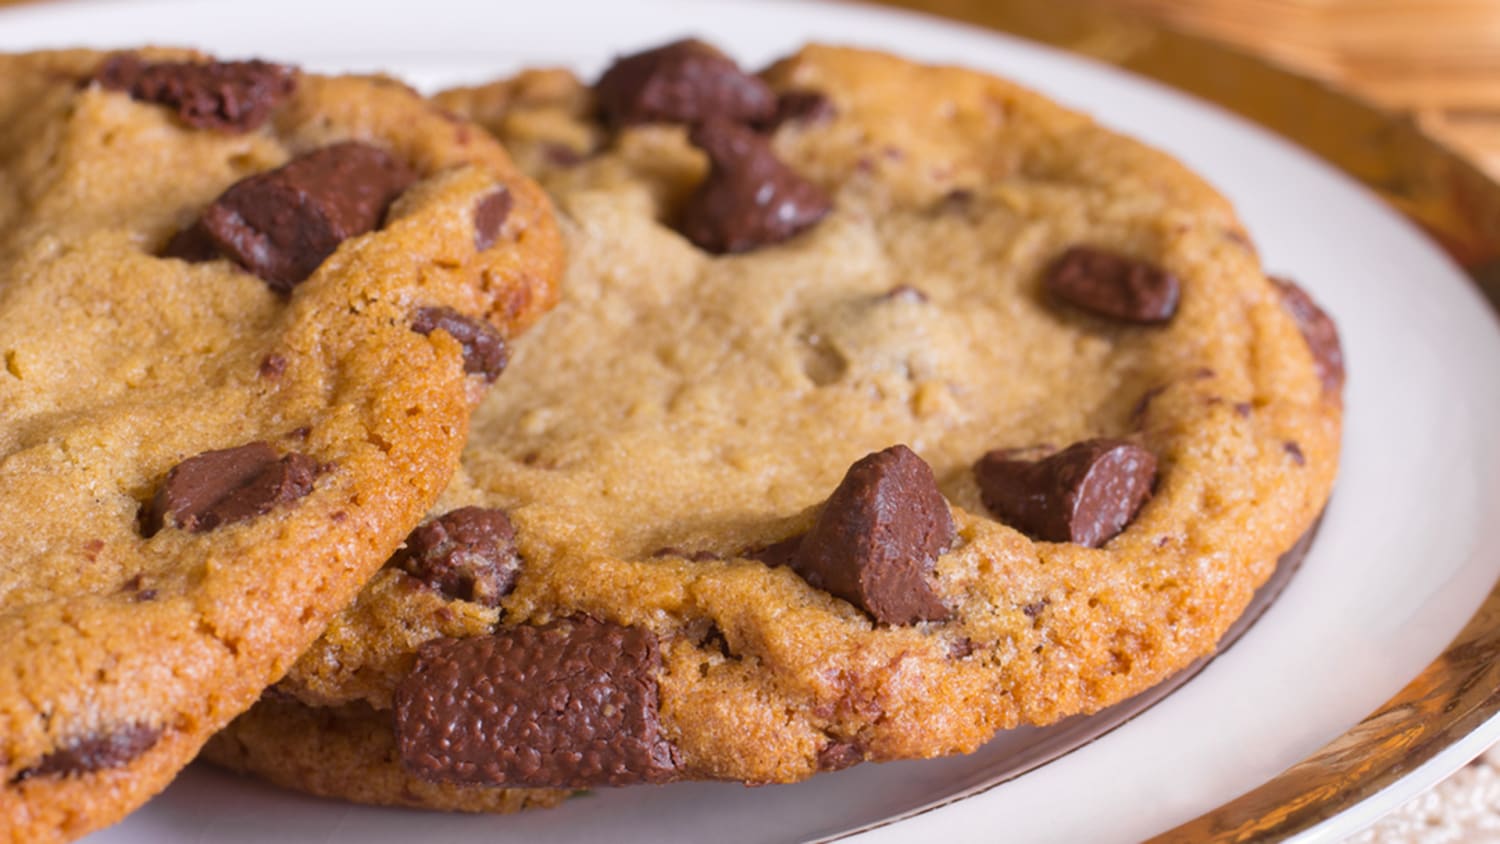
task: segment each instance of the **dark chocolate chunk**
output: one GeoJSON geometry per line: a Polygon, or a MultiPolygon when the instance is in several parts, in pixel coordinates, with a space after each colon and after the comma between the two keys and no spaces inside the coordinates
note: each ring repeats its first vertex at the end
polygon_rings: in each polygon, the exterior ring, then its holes
{"type": "Polygon", "coordinates": [[[933,587],[931,578],[936,558],[953,544],[957,532],[947,504],[928,465],[903,444],[859,459],[849,470],[800,544],[790,566],[810,584],[857,605],[883,624],[902,624],[945,619],[951,614],[933,587]]]}
{"type": "Polygon", "coordinates": [[[273,379],[280,377],[285,371],[288,365],[287,357],[277,353],[271,353],[264,357],[258,367],[259,375],[264,378],[273,379]]]}
{"type": "Polygon", "coordinates": [[[273,109],[294,92],[297,77],[295,68],[258,60],[202,63],[188,62],[145,63],[132,54],[119,54],[105,60],[93,77],[103,88],[128,92],[133,99],[165,105],[175,109],[179,119],[193,127],[232,132],[244,132],[260,127],[273,109]]]}
{"type": "Polygon", "coordinates": [[[1077,443],[1044,459],[1034,460],[1018,459],[1015,451],[999,450],[986,454],[974,467],[983,502],[1000,520],[1035,539],[1098,547],[1124,529],[1151,495],[1156,475],[1156,457],[1147,450],[1125,440],[1097,439],[1077,443]]]}
{"type": "Polygon", "coordinates": [[[659,718],[657,676],[661,663],[656,637],[648,630],[579,617],[546,624],[503,629],[489,637],[432,640],[421,647],[415,667],[398,685],[394,699],[397,742],[406,770],[428,781],[490,786],[573,788],[666,782],[674,778],[679,764],[676,750],[665,737],[659,718]]]}
{"type": "Polygon", "coordinates": [[[864,761],[863,751],[858,745],[850,742],[836,741],[831,741],[818,752],[817,761],[819,771],[829,772],[843,770],[864,761]]]}
{"type": "Polygon", "coordinates": [[[544,157],[548,163],[561,167],[568,168],[576,166],[587,159],[586,154],[564,144],[558,143],[546,143],[542,148],[544,157]]]}
{"type": "Polygon", "coordinates": [[[163,248],[160,253],[162,257],[173,258],[193,263],[199,263],[209,261],[218,257],[218,247],[200,220],[176,233],[163,248]]]}
{"type": "Polygon", "coordinates": [[[790,566],[801,544],[805,534],[799,534],[766,546],[757,547],[748,549],[741,554],[744,558],[757,560],[771,567],[790,566]]]}
{"type": "Polygon", "coordinates": [[[1345,379],[1344,357],[1336,325],[1314,300],[1299,286],[1287,279],[1272,277],[1271,281],[1280,294],[1283,307],[1290,313],[1297,324],[1312,353],[1317,371],[1326,393],[1337,394],[1341,392],[1345,379]]]}
{"type": "Polygon", "coordinates": [[[768,120],[755,122],[755,127],[764,131],[773,131],[786,123],[801,123],[813,125],[832,119],[836,114],[836,108],[827,96],[816,90],[789,90],[779,95],[774,115],[768,120]]]}
{"type": "Polygon", "coordinates": [[[697,123],[716,117],[741,123],[771,120],[777,112],[778,98],[764,81],[740,69],[733,60],[703,41],[686,39],[618,59],[593,86],[600,111],[606,123],[617,126],[649,122],[697,123]]]}
{"type": "Polygon", "coordinates": [[[504,510],[464,506],[415,528],[407,538],[404,547],[393,555],[391,563],[450,597],[494,607],[513,589],[521,563],[514,541],[514,530],[504,510]]]}
{"type": "Polygon", "coordinates": [[[508,346],[499,331],[485,321],[473,318],[446,307],[428,307],[419,309],[414,315],[412,327],[419,334],[428,335],[437,330],[446,332],[462,345],[465,372],[482,375],[489,382],[496,380],[508,364],[509,354],[508,346]]]}
{"type": "Polygon", "coordinates": [[[262,441],[228,449],[207,452],[185,460],[169,471],[143,515],[143,532],[149,537],[164,527],[175,527],[197,533],[262,515],[282,503],[295,500],[310,493],[319,467],[311,457],[295,452],[280,457],[270,444],[262,441]]]}
{"type": "Polygon", "coordinates": [[[957,660],[966,658],[971,655],[978,649],[978,645],[967,637],[960,637],[948,643],[947,657],[953,660],[957,660]]]}
{"type": "Polygon", "coordinates": [[[1177,278],[1156,265],[1115,253],[1088,247],[1072,247],[1051,265],[1045,277],[1046,288],[1054,297],[1097,315],[1128,322],[1148,324],[1168,321],[1176,312],[1181,288],[1177,278]]]}
{"type": "Polygon", "coordinates": [[[159,728],[143,724],[130,724],[108,733],[92,735],[72,741],[45,755],[35,765],[18,772],[13,781],[18,782],[41,776],[69,776],[122,767],[152,748],[162,735],[159,728]]]}
{"type": "MultiPolygon", "coordinates": [[[[251,176],[234,184],[204,211],[198,224],[219,251],[267,282],[274,289],[284,293],[307,278],[344,240],[373,230],[380,225],[388,207],[417,177],[410,167],[380,148],[359,142],[342,142],[302,155],[280,168],[251,176]]],[[[173,258],[198,254],[198,235],[184,233],[170,243],[165,253],[173,258]]]]}
{"type": "Polygon", "coordinates": [[[484,251],[494,244],[498,235],[512,208],[513,200],[509,191],[503,187],[486,195],[479,200],[474,210],[475,238],[476,249],[484,251]]]}
{"type": "Polygon", "coordinates": [[[690,139],[708,155],[711,166],[708,176],[687,201],[682,212],[680,231],[699,247],[716,254],[738,253],[782,242],[819,222],[833,207],[826,193],[777,159],[766,138],[741,125],[714,118],[695,129],[690,139]]]}

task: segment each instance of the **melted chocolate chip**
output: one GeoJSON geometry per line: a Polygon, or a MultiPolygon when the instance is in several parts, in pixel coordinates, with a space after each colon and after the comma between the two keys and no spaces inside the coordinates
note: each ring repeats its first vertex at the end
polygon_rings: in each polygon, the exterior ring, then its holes
{"type": "Polygon", "coordinates": [[[296,500],[311,492],[318,465],[312,458],[295,452],[280,457],[267,442],[256,442],[234,448],[206,452],[181,462],[168,473],[143,514],[143,533],[149,537],[164,527],[175,527],[195,533],[208,531],[223,525],[250,519],[268,512],[279,504],[296,500]]]}
{"type": "Polygon", "coordinates": [[[479,374],[487,381],[494,382],[508,365],[509,353],[508,346],[499,331],[485,321],[470,317],[446,307],[428,307],[417,310],[411,324],[414,331],[425,336],[439,330],[446,332],[462,346],[465,372],[479,374]]]}
{"type": "Polygon", "coordinates": [[[1072,247],[1049,268],[1045,278],[1046,288],[1054,297],[1094,314],[1127,322],[1148,324],[1168,321],[1174,315],[1178,305],[1180,286],[1176,277],[1156,265],[1111,252],[1088,247],[1072,247]]]}
{"type": "Polygon", "coordinates": [[[1000,520],[1035,539],[1097,547],[1121,532],[1150,496],[1155,481],[1157,460],[1151,452],[1124,440],[1096,439],[1077,443],[1044,459],[1032,461],[1017,459],[1013,451],[999,450],[988,453],[976,463],[974,470],[984,503],[1000,520]]]}
{"type": "Polygon", "coordinates": [[[1281,296],[1282,305],[1292,316],[1312,353],[1317,371],[1325,391],[1330,394],[1337,394],[1341,392],[1345,379],[1345,366],[1340,339],[1335,323],[1302,288],[1289,280],[1273,277],[1271,281],[1281,296]]]}
{"type": "Polygon", "coordinates": [[[449,512],[414,529],[406,540],[405,546],[392,557],[391,563],[450,597],[493,607],[499,606],[501,599],[512,591],[522,563],[514,543],[514,530],[504,510],[464,507],[449,512]]]}
{"type": "MultiPolygon", "coordinates": [[[[302,155],[281,168],[247,177],[229,188],[205,210],[197,224],[216,249],[268,283],[273,289],[284,293],[307,278],[346,239],[378,228],[388,207],[417,177],[410,167],[379,148],[359,142],[342,142],[302,155]]],[[[188,230],[173,239],[163,254],[190,259],[200,254],[200,236],[188,230]]]]}
{"type": "Polygon", "coordinates": [[[831,741],[818,752],[817,758],[818,770],[826,772],[831,772],[845,769],[864,761],[863,750],[856,744],[851,742],[831,741]]]}
{"type": "Polygon", "coordinates": [[[161,737],[161,729],[143,724],[131,724],[107,733],[87,736],[70,742],[43,756],[37,764],[21,771],[14,778],[15,783],[41,776],[71,776],[124,766],[152,748],[161,737]]]}
{"type": "Polygon", "coordinates": [[[950,613],[933,586],[931,579],[935,561],[956,539],[956,529],[947,504],[928,465],[906,446],[898,445],[857,460],[835,490],[789,564],[811,585],[857,605],[883,624],[904,624],[947,618],[950,613]]]}
{"type": "Polygon", "coordinates": [[[715,118],[694,129],[691,140],[709,156],[711,167],[708,177],[689,198],[682,212],[680,231],[699,247],[716,254],[738,253],[785,241],[819,222],[833,207],[825,192],[779,161],[764,137],[743,126],[715,118]]]}
{"type": "Polygon", "coordinates": [[[474,217],[476,250],[485,251],[494,244],[500,231],[512,208],[513,202],[510,192],[503,187],[488,194],[479,200],[475,208],[474,217]]]}
{"type": "Polygon", "coordinates": [[[133,99],[165,105],[176,110],[178,118],[190,126],[229,132],[245,132],[259,127],[274,108],[291,95],[297,85],[295,68],[257,60],[207,63],[177,62],[145,63],[132,54],[119,54],[107,59],[95,73],[94,79],[105,89],[128,92],[133,99]]]}
{"type": "Polygon", "coordinates": [[[715,48],[699,40],[686,39],[618,59],[596,82],[594,89],[601,114],[607,123],[617,126],[649,122],[697,123],[716,117],[742,123],[771,120],[779,107],[776,96],[764,81],[741,70],[734,61],[715,48]]]}
{"type": "Polygon", "coordinates": [[[657,673],[662,665],[655,635],[646,629],[621,626],[585,617],[502,630],[490,637],[434,640],[421,646],[415,667],[395,691],[396,738],[406,770],[428,781],[491,786],[572,788],[666,782],[674,778],[679,764],[675,749],[666,738],[659,719],[657,673]]]}

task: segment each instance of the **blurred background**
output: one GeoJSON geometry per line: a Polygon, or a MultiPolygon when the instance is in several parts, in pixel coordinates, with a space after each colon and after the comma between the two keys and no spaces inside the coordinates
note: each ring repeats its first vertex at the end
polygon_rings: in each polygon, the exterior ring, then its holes
{"type": "Polygon", "coordinates": [[[1069,2],[1111,6],[1163,20],[1183,29],[1222,40],[1334,84],[1387,108],[1411,114],[1428,132],[1471,156],[1493,174],[1500,175],[1500,0],[1065,0],[1069,2]]]}

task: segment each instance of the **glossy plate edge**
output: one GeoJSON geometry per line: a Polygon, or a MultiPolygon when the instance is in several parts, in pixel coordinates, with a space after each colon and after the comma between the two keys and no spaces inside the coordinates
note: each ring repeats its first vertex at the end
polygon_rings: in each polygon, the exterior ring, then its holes
{"type": "MultiPolygon", "coordinates": [[[[1494,309],[1500,313],[1500,185],[1454,151],[1422,133],[1412,121],[1385,112],[1346,93],[1211,40],[1176,31],[1115,10],[1096,0],[1067,4],[1037,3],[1032,0],[877,0],[881,3],[994,29],[1078,53],[1163,82],[1235,112],[1295,142],[1353,176],[1424,228],[1464,268],[1494,309]]],[[[1413,772],[1446,760],[1455,768],[1485,749],[1463,740],[1500,715],[1500,584],[1496,584],[1460,633],[1441,654],[1389,701],[1312,755],[1242,796],[1160,835],[1153,842],[1232,842],[1285,839],[1316,833],[1323,823],[1387,791],[1413,772]]]]}

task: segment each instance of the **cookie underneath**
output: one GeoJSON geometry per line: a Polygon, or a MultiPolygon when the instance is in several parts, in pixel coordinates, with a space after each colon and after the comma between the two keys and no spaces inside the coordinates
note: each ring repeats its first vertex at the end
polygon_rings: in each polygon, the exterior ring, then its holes
{"type": "MultiPolygon", "coordinates": [[[[632,66],[639,90],[610,89],[619,118],[600,118],[596,92],[565,73],[540,71],[439,99],[492,130],[557,199],[571,258],[562,301],[526,339],[475,421],[461,470],[430,519],[473,507],[503,513],[510,530],[387,566],[276,688],[308,709],[368,705],[392,730],[406,773],[434,783],[523,787],[707,779],[786,783],[852,764],[969,752],[1000,730],[1096,711],[1149,688],[1210,652],[1326,503],[1337,466],[1342,410],[1325,317],[1267,278],[1227,202],[1173,160],[1000,79],[856,50],[810,46],[757,78],[790,106],[770,119],[704,110],[711,99],[659,101],[656,86],[754,87],[689,43],[632,66]],[[599,656],[599,637],[630,644],[628,660],[599,656]],[[538,716],[552,700],[586,701],[547,720],[538,716]],[[465,598],[464,578],[501,587],[465,598]]],[[[262,723],[232,736],[264,760],[299,751],[262,723]]]]}

